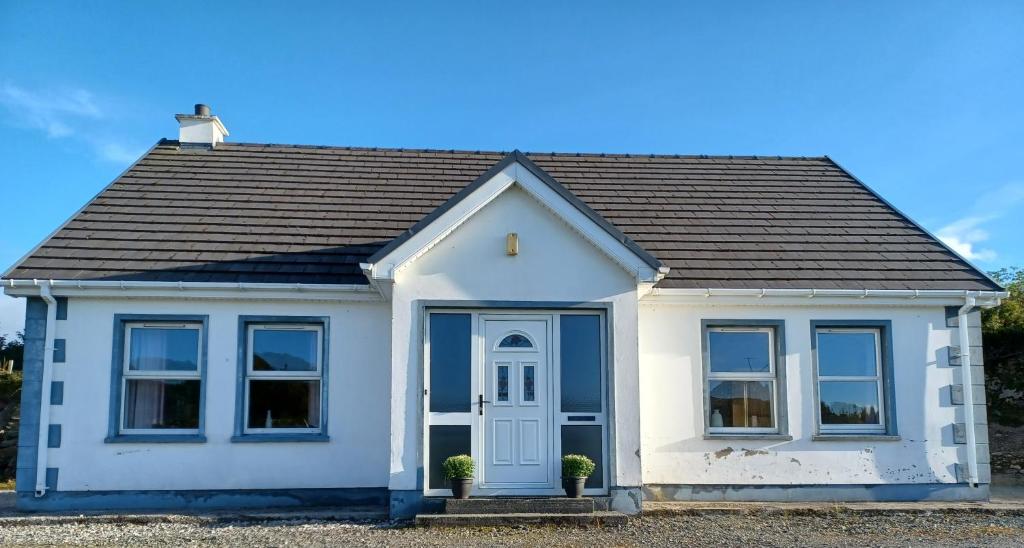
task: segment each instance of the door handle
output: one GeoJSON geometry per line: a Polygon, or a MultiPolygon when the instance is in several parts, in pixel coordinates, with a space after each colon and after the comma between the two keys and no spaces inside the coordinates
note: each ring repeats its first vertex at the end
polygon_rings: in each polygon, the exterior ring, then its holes
{"type": "Polygon", "coordinates": [[[489,401],[485,401],[483,398],[485,397],[481,394],[479,394],[478,397],[478,411],[480,416],[482,416],[484,407],[483,407],[485,403],[492,403],[489,401]]]}

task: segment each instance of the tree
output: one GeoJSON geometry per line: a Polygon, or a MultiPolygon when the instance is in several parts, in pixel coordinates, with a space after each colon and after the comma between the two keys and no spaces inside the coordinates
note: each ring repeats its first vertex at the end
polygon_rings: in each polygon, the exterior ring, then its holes
{"type": "Polygon", "coordinates": [[[1010,294],[999,307],[982,311],[982,323],[986,380],[986,392],[991,420],[996,423],[1016,426],[1024,424],[1024,268],[1006,268],[989,274],[997,281],[1006,287],[1010,294]]]}
{"type": "Polygon", "coordinates": [[[18,332],[15,338],[9,338],[4,335],[0,335],[0,366],[8,360],[14,360],[14,370],[21,370],[22,366],[23,353],[24,349],[24,333],[18,332]]]}

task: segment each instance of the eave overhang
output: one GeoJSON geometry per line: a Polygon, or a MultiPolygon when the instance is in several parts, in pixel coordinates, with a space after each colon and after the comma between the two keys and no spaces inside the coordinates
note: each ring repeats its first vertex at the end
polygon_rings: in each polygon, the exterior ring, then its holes
{"type": "Polygon", "coordinates": [[[789,305],[806,306],[839,305],[951,306],[961,304],[968,298],[973,298],[979,307],[986,308],[997,306],[1010,294],[1005,291],[933,290],[836,289],[721,288],[653,288],[642,300],[646,302],[668,304],[708,304],[767,305],[789,305]]]}

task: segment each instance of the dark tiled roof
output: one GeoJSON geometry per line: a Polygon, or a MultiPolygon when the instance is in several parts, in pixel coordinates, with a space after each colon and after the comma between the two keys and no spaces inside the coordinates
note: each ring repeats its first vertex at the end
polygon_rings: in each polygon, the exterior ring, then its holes
{"type": "MultiPolygon", "coordinates": [[[[174,141],[162,141],[5,277],[27,279],[291,282],[318,283],[366,283],[358,264],[418,221],[502,159],[506,153],[428,150],[368,149],[223,143],[214,150],[180,149],[174,141]]],[[[526,154],[529,158],[634,241],[673,270],[658,287],[696,288],[997,289],[991,282],[865,188],[828,158],[726,157],[561,154],[526,154]]]]}

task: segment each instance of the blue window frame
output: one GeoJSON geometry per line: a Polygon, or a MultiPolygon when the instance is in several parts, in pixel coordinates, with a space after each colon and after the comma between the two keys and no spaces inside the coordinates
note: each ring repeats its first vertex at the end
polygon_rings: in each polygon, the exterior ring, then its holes
{"type": "Polygon", "coordinates": [[[235,428],[233,442],[250,442],[327,441],[328,366],[329,346],[329,318],[305,316],[240,316],[235,428]]]}
{"type": "Polygon", "coordinates": [[[783,320],[741,319],[704,319],[702,323],[702,345],[705,438],[738,436],[775,438],[788,437],[785,354],[785,324],[783,320]]]}
{"type": "Polygon", "coordinates": [[[107,443],[175,442],[192,443],[205,441],[205,396],[208,329],[208,315],[193,315],[118,314],[114,315],[109,417],[107,443]]]}
{"type": "Polygon", "coordinates": [[[892,325],[890,320],[811,320],[811,330],[814,382],[816,427],[819,436],[834,436],[872,434],[897,436],[893,358],[892,325]]]}

